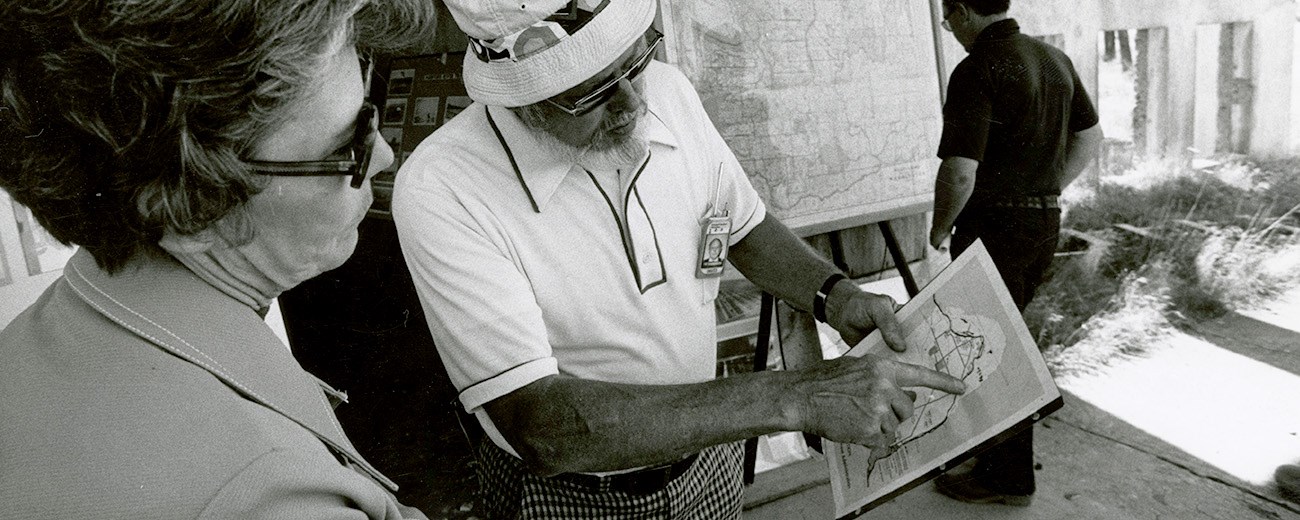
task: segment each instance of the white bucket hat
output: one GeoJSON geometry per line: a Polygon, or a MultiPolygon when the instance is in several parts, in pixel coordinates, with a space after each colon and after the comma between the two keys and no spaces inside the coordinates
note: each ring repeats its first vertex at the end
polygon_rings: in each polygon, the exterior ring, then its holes
{"type": "Polygon", "coordinates": [[[523,3],[527,0],[446,0],[446,4],[458,25],[471,39],[463,64],[463,77],[469,96],[474,100],[488,105],[514,107],[529,105],[557,95],[591,78],[616,60],[643,34],[653,21],[656,8],[655,0],[543,0],[523,3]],[[559,22],[546,20],[561,11],[571,12],[575,9],[586,12],[576,16],[591,18],[570,34],[559,22]]]}

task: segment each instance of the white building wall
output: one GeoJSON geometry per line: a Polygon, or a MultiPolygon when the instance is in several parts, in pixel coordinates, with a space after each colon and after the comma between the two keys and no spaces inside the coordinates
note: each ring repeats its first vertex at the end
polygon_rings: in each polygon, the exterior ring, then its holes
{"type": "MultiPolygon", "coordinates": [[[[1065,42],[1063,50],[1071,57],[1090,94],[1095,97],[1097,90],[1098,39],[1103,30],[1164,28],[1153,33],[1166,38],[1160,45],[1163,63],[1154,63],[1151,68],[1165,75],[1155,80],[1160,89],[1150,117],[1165,155],[1181,155],[1196,142],[1198,25],[1249,22],[1253,29],[1252,50],[1253,68],[1251,78],[1255,92],[1250,152],[1262,155],[1278,155],[1292,152],[1292,85],[1296,12],[1296,0],[1012,0],[1010,14],[1020,22],[1023,32],[1032,35],[1060,34],[1065,42]]],[[[946,31],[940,46],[946,75],[965,55],[964,51],[946,31]]],[[[930,0],[940,10],[941,0],[930,0]]]]}

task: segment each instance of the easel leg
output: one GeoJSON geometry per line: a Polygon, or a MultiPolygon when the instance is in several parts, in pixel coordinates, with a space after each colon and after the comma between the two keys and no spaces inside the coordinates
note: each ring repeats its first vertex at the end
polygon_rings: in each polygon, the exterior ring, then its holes
{"type": "MultiPolygon", "coordinates": [[[[761,297],[759,325],[757,335],[753,371],[758,372],[765,370],[767,365],[770,346],[770,338],[773,320],[775,301],[775,297],[767,292],[763,292],[761,297]]],[[[754,437],[746,440],[743,466],[744,476],[744,484],[749,485],[753,483],[755,475],[755,469],[758,438],[754,437]]]]}
{"type": "Polygon", "coordinates": [[[880,221],[878,225],[893,261],[902,278],[909,296],[914,296],[919,294],[919,289],[914,278],[907,261],[903,254],[890,225],[888,221],[880,221]]]}

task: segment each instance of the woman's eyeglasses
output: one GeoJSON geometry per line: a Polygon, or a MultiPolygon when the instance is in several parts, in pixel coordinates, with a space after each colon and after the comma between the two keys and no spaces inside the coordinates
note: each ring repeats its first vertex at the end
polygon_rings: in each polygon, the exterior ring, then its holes
{"type": "Polygon", "coordinates": [[[255,173],[271,176],[323,176],[338,175],[351,176],[351,188],[361,188],[365,180],[375,145],[373,123],[376,113],[376,106],[366,101],[359,112],[353,137],[348,148],[349,158],[341,160],[298,161],[260,161],[248,160],[244,161],[255,173]]]}
{"type": "Polygon", "coordinates": [[[617,92],[619,83],[624,79],[633,80],[639,76],[653,59],[654,51],[663,39],[663,34],[652,28],[654,36],[648,47],[627,70],[594,89],[570,105],[550,99],[545,100],[550,104],[571,115],[577,117],[584,115],[610,100],[617,92]]]}
{"type": "MultiPolygon", "coordinates": [[[[266,161],[248,160],[244,161],[254,173],[271,176],[325,176],[338,175],[351,176],[351,187],[359,189],[364,183],[373,153],[375,141],[372,136],[377,109],[372,103],[364,102],[358,114],[353,136],[347,151],[349,158],[341,160],[298,161],[266,161]]],[[[373,63],[368,54],[359,54],[359,58],[362,75],[364,92],[369,93],[370,78],[373,72],[373,63]]]]}

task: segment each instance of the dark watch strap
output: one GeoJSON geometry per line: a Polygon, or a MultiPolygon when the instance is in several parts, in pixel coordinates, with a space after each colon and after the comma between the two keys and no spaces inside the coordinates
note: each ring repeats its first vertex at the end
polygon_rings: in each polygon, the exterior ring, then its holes
{"type": "Polygon", "coordinates": [[[814,296],[813,305],[813,315],[816,320],[823,323],[827,323],[826,306],[826,301],[831,291],[836,284],[841,281],[848,278],[842,274],[836,273],[828,277],[814,296]]]}

